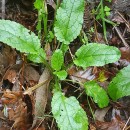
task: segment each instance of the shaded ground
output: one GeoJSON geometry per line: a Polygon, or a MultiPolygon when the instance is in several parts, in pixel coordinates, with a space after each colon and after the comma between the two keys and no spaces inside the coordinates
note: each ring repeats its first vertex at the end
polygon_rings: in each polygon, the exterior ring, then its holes
{"type": "MultiPolygon", "coordinates": [[[[23,94],[23,90],[24,91],[38,83],[40,77],[43,71],[43,66],[38,64],[38,65],[27,62],[26,57],[15,50],[0,42],[0,83],[1,87],[0,94],[0,130],[7,130],[11,129],[18,130],[28,130],[31,126],[34,120],[34,116],[35,97],[35,90],[30,94],[23,94]]],[[[121,58],[118,62],[100,67],[90,67],[85,70],[79,69],[78,70],[73,66],[68,69],[69,78],[78,81],[87,81],[93,79],[97,80],[101,86],[105,89],[111,80],[117,73],[121,69],[126,66],[130,64],[130,48],[129,50],[130,42],[130,0],[113,0],[111,4],[107,2],[103,3],[111,8],[111,14],[108,19],[118,24],[118,26],[114,27],[109,24],[106,24],[107,30],[107,34],[108,44],[119,48],[122,54],[121,58]],[[103,72],[103,77],[101,76],[103,72]]],[[[67,82],[62,82],[63,92],[68,96],[72,96],[72,95],[77,97],[81,105],[87,113],[89,121],[89,126],[90,130],[126,130],[130,129],[130,96],[122,98],[116,102],[111,101],[109,106],[103,109],[99,109],[97,105],[92,101],[90,97],[87,99],[85,94],[81,86],[67,82]],[[96,116],[94,121],[93,115],[96,116]],[[91,109],[93,110],[93,114],[92,113],[91,109]],[[82,95],[79,97],[80,93],[82,95]]],[[[5,19],[13,20],[20,23],[32,31],[36,32],[37,16],[37,12],[33,8],[33,0],[23,0],[19,1],[15,0],[8,0],[5,7],[5,19]]],[[[89,42],[94,42],[105,43],[105,40],[103,36],[102,22],[99,19],[98,23],[95,19],[95,15],[92,14],[92,10],[98,6],[99,2],[91,1],[90,3],[86,3],[84,18],[83,30],[87,37],[89,42]]],[[[54,120],[51,115],[51,110],[50,103],[52,96],[51,91],[48,95],[48,101],[45,112],[47,116],[46,118],[42,117],[41,122],[37,122],[35,127],[32,129],[45,130],[58,130],[57,126],[54,120]],[[42,126],[39,125],[42,124],[42,126]]],[[[80,46],[81,41],[77,38],[70,46],[70,49],[73,54],[80,46]]],[[[54,12],[53,8],[48,4],[49,19],[48,24],[50,27],[53,20],[54,12]]],[[[71,59],[69,51],[66,55],[65,60],[67,65],[71,59]]]]}

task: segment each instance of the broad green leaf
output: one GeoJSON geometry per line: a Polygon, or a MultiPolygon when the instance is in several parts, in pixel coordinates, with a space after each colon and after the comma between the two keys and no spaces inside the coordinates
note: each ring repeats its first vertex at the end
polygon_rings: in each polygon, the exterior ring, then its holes
{"type": "Polygon", "coordinates": [[[63,1],[60,6],[58,10],[57,11],[56,20],[54,29],[55,33],[56,36],[59,41],[65,43],[63,44],[68,44],[74,40],[80,33],[80,31],[82,27],[83,22],[84,6],[84,0],[63,0],[63,1]]]}
{"type": "Polygon", "coordinates": [[[91,81],[84,83],[85,90],[87,95],[93,97],[94,102],[97,103],[100,108],[106,107],[108,105],[109,101],[108,95],[107,94],[105,90],[101,87],[94,81],[91,81]]]}
{"type": "Polygon", "coordinates": [[[51,59],[51,65],[54,70],[59,71],[60,70],[62,65],[64,61],[63,52],[59,49],[55,50],[55,51],[52,56],[51,59]]]}
{"type": "Polygon", "coordinates": [[[85,112],[81,107],[75,97],[71,97],[67,98],[60,92],[54,92],[54,93],[51,104],[52,108],[52,112],[57,123],[58,123],[58,128],[59,126],[60,130],[87,130],[88,128],[88,120],[85,112]]]}
{"type": "Polygon", "coordinates": [[[40,41],[36,35],[34,33],[27,29],[23,26],[20,24],[13,21],[5,20],[0,20],[0,41],[14,48],[15,48],[21,52],[29,53],[34,54],[38,54],[38,52],[40,48],[40,41]]]}
{"type": "Polygon", "coordinates": [[[43,63],[43,62],[46,58],[46,54],[44,50],[41,48],[38,50],[38,54],[29,54],[27,57],[29,60],[34,62],[35,63],[43,63]]]}
{"type": "Polygon", "coordinates": [[[74,63],[78,66],[80,66],[84,68],[90,66],[102,66],[106,64],[115,62],[119,60],[120,56],[121,55],[119,50],[115,47],[111,46],[108,46],[104,44],[93,43],[89,43],[91,44],[84,45],[79,48],[76,53],[77,58],[74,61],[74,63]]]}
{"type": "Polygon", "coordinates": [[[130,65],[122,69],[110,83],[108,87],[108,92],[110,96],[113,100],[116,100],[124,96],[126,96],[130,95],[130,65]]]}
{"type": "Polygon", "coordinates": [[[67,72],[64,70],[59,71],[57,73],[57,71],[53,73],[61,80],[62,80],[66,79],[67,75],[67,72]]]}

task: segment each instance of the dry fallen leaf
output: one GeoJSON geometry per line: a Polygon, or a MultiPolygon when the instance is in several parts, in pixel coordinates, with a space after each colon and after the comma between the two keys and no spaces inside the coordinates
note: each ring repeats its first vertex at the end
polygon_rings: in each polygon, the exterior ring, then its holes
{"type": "Polygon", "coordinates": [[[74,81],[82,82],[83,83],[89,80],[93,80],[95,77],[95,75],[93,73],[93,69],[94,68],[90,67],[85,70],[80,69],[80,70],[77,71],[73,68],[68,69],[68,74],[70,75],[70,79],[72,79],[74,81]]]}
{"type": "Polygon", "coordinates": [[[9,128],[4,127],[0,127],[0,130],[9,130],[9,128]]]}
{"type": "Polygon", "coordinates": [[[40,77],[39,73],[32,67],[28,65],[26,65],[25,68],[24,73],[24,77],[27,82],[30,83],[30,81],[35,81],[33,82],[37,83],[40,77]]]}
{"type": "Polygon", "coordinates": [[[121,59],[124,59],[128,61],[129,63],[130,61],[130,48],[125,47],[121,47],[120,49],[121,53],[121,59]]]}
{"type": "Polygon", "coordinates": [[[96,128],[91,124],[89,124],[90,130],[96,130],[96,128]]]}
{"type": "Polygon", "coordinates": [[[14,120],[14,112],[13,108],[10,108],[8,111],[8,116],[9,120],[14,120]]]}
{"type": "Polygon", "coordinates": [[[106,114],[110,108],[111,107],[107,107],[102,109],[97,109],[94,114],[95,120],[102,121],[103,123],[104,119],[104,118],[106,114]]]}
{"type": "Polygon", "coordinates": [[[4,77],[4,80],[8,79],[8,81],[11,81],[9,82],[14,83],[16,80],[17,74],[16,70],[12,69],[11,69],[7,71],[4,77]]]}
{"type": "Polygon", "coordinates": [[[96,125],[98,129],[105,130],[122,130],[125,125],[124,121],[122,120],[121,119],[119,110],[113,109],[112,116],[112,118],[110,122],[106,122],[102,121],[104,122],[100,121],[96,121],[96,125]]]}
{"type": "Polygon", "coordinates": [[[51,76],[49,70],[46,68],[45,68],[41,76],[40,75],[39,84],[43,82],[44,81],[48,80],[49,81],[45,83],[40,87],[36,89],[35,104],[35,111],[34,109],[35,113],[35,116],[33,122],[31,130],[34,126],[35,126],[38,120],[38,117],[43,117],[44,115],[45,109],[47,104],[48,94],[48,90],[50,89],[48,89],[51,78],[51,76]]]}
{"type": "Polygon", "coordinates": [[[16,60],[16,54],[15,50],[11,49],[9,46],[5,45],[2,43],[0,43],[1,47],[2,45],[0,52],[0,82],[2,80],[3,76],[5,73],[7,68],[10,66],[14,65],[16,60]]]}
{"type": "Polygon", "coordinates": [[[30,126],[28,116],[26,104],[21,100],[19,100],[17,108],[14,110],[14,115],[12,121],[13,119],[14,123],[12,127],[16,130],[27,130],[29,127],[30,126]]]}
{"type": "Polygon", "coordinates": [[[20,91],[18,92],[14,92],[7,89],[8,90],[4,91],[4,93],[1,99],[3,104],[11,104],[16,103],[19,99],[20,98],[22,97],[22,93],[20,91]]]}

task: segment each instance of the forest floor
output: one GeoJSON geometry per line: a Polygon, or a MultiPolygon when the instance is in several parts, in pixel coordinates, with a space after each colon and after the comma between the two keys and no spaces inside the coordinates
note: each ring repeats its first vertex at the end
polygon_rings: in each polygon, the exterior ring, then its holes
{"type": "MultiPolygon", "coordinates": [[[[29,130],[34,122],[35,100],[35,90],[30,94],[23,94],[24,91],[33,86],[37,84],[41,75],[43,71],[43,66],[40,64],[34,64],[27,61],[25,56],[19,52],[12,48],[0,42],[0,87],[1,85],[0,94],[0,130],[29,130]]],[[[110,24],[106,23],[106,27],[107,41],[108,45],[117,47],[121,52],[121,57],[118,62],[101,67],[90,67],[85,70],[79,69],[77,70],[73,67],[68,70],[69,79],[80,81],[95,79],[98,81],[103,88],[107,88],[107,86],[115,75],[123,68],[130,64],[130,4],[130,0],[112,0],[112,3],[107,2],[103,3],[110,8],[110,16],[108,16],[108,19],[118,24],[118,26],[114,27],[110,24]]],[[[78,85],[67,82],[63,82],[63,91],[68,97],[73,95],[73,96],[77,97],[80,104],[86,112],[88,116],[90,130],[130,130],[130,96],[124,97],[115,102],[111,101],[108,107],[101,109],[92,101],[90,97],[86,98],[86,96],[83,91],[78,85]]],[[[4,16],[0,15],[5,19],[15,21],[23,25],[27,28],[36,33],[37,16],[37,12],[34,8],[31,0],[24,1],[24,0],[19,1],[15,0],[7,0],[5,7],[5,12],[4,16]]],[[[99,1],[94,2],[86,3],[84,15],[84,22],[82,31],[86,34],[89,42],[98,43],[106,43],[103,32],[102,21],[100,20],[97,21],[94,14],[92,14],[92,10],[97,8],[99,1]]],[[[41,121],[37,122],[32,130],[58,130],[57,124],[52,116],[50,104],[52,96],[51,92],[47,95],[49,95],[48,102],[46,106],[45,114],[49,116],[41,117],[41,121]]],[[[54,9],[48,4],[48,25],[51,25],[54,18],[54,9]]],[[[69,46],[73,54],[80,45],[77,43],[81,41],[78,38],[69,46]]],[[[70,54],[67,54],[65,58],[65,62],[69,63],[70,58],[70,54]]]]}

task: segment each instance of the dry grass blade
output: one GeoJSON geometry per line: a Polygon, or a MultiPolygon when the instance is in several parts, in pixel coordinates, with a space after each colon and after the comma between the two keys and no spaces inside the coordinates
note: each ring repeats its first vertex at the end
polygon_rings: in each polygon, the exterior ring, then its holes
{"type": "Polygon", "coordinates": [[[48,79],[44,81],[32,87],[31,87],[26,90],[25,90],[23,94],[26,95],[26,94],[31,95],[33,91],[40,87],[48,82],[48,79]]]}

